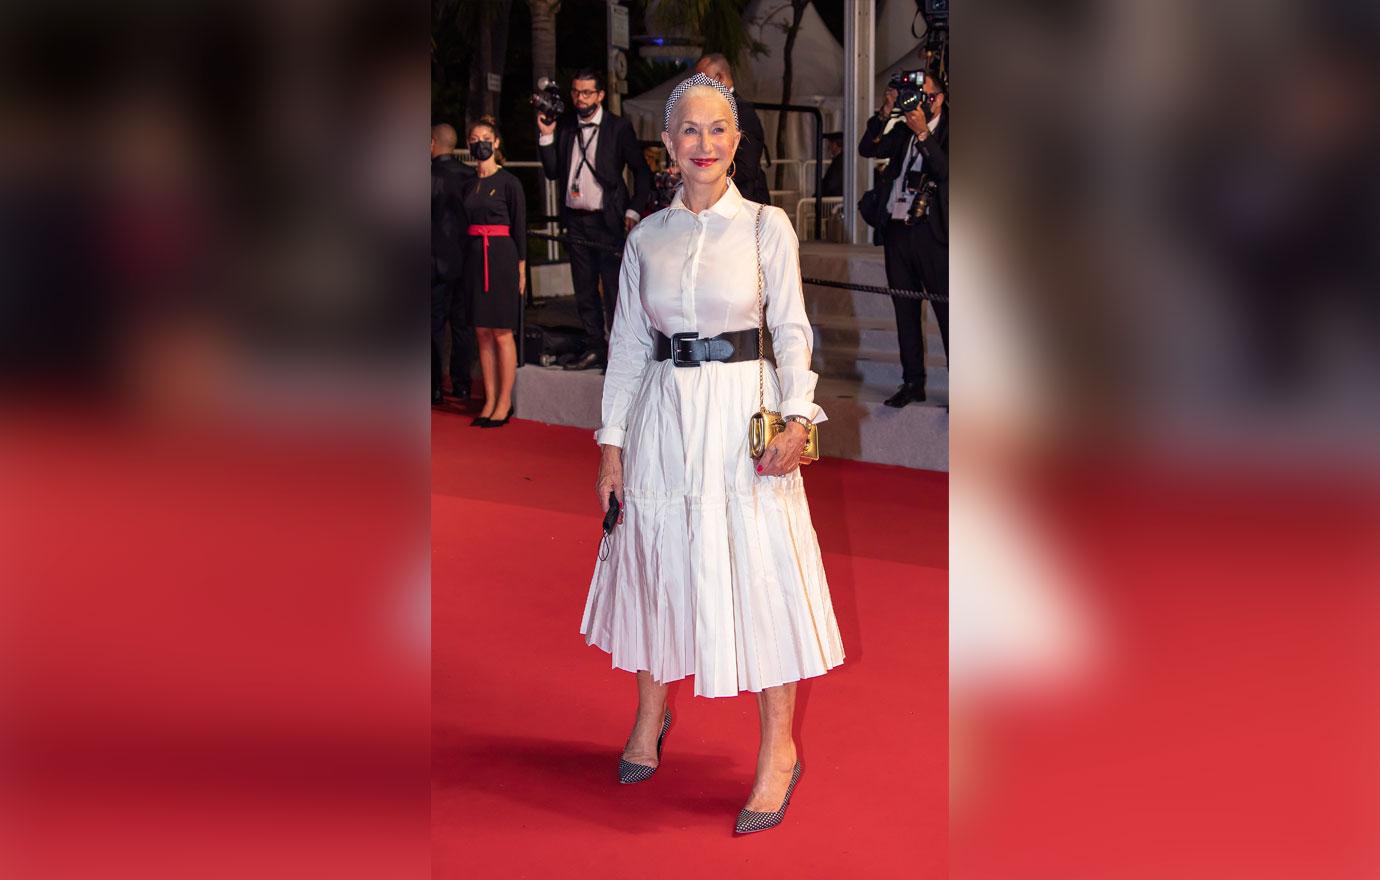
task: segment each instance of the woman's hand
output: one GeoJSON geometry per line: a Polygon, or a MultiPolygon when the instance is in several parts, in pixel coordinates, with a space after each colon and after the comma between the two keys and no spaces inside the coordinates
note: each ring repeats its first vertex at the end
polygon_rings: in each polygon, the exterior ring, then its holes
{"type": "Polygon", "coordinates": [[[624,518],[623,509],[624,502],[623,491],[622,447],[601,443],[601,458],[598,476],[596,483],[596,492],[600,500],[602,510],[607,513],[609,506],[609,498],[610,492],[615,496],[620,506],[620,514],[617,522],[621,524],[624,518]]]}
{"type": "Polygon", "coordinates": [[[520,298],[521,297],[525,296],[526,278],[526,261],[522,259],[519,263],[519,271],[518,286],[520,298]]]}
{"type": "Polygon", "coordinates": [[[808,431],[798,421],[787,421],[785,430],[778,433],[773,439],[757,463],[757,473],[762,476],[782,476],[794,470],[799,466],[801,453],[805,447],[808,437],[808,431]]]}

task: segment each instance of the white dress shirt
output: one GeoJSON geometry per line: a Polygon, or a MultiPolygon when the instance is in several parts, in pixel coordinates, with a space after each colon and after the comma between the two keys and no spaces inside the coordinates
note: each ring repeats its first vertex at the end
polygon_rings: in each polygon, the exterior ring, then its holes
{"type": "MultiPolygon", "coordinates": [[[[919,152],[919,142],[912,132],[907,152],[901,167],[902,171],[894,181],[888,203],[888,214],[893,219],[905,219],[917,193],[907,191],[905,181],[907,170],[919,172],[923,164],[923,157],[919,152]]],[[[942,117],[942,113],[930,119],[927,126],[932,134],[937,128],[942,117]]],[[[900,124],[905,125],[903,120],[900,124]]]]}
{"type": "MultiPolygon", "coordinates": [[[[570,162],[571,179],[564,181],[564,204],[573,210],[596,211],[601,210],[603,203],[603,189],[596,179],[592,171],[597,155],[599,128],[577,128],[572,143],[570,162]],[[579,194],[575,194],[571,186],[578,181],[579,194]],[[585,148],[581,149],[581,137],[585,142],[585,148]],[[582,153],[586,160],[582,164],[582,153]]],[[[581,119],[577,114],[576,119],[579,125],[602,125],[604,112],[600,104],[588,119],[581,119]]],[[[547,146],[554,142],[555,134],[539,136],[538,146],[547,146]]],[[[630,209],[624,213],[635,221],[640,220],[640,214],[630,209]]]]}
{"type": "MultiPolygon", "coordinates": [[[[755,238],[756,203],[744,200],[731,180],[724,195],[711,207],[696,215],[683,204],[683,191],[678,191],[669,207],[638,224],[629,235],[623,257],[617,306],[609,342],[609,356],[602,397],[602,427],[594,434],[598,443],[623,447],[628,414],[645,370],[653,361],[653,330],[668,335],[693,331],[704,337],[758,327],[755,238]]],[[[819,423],[827,417],[813,399],[818,376],[810,369],[814,334],[804,307],[797,236],[786,214],[779,208],[765,207],[762,216],[761,245],[766,323],[775,357],[782,415],[800,415],[819,423]]]]}

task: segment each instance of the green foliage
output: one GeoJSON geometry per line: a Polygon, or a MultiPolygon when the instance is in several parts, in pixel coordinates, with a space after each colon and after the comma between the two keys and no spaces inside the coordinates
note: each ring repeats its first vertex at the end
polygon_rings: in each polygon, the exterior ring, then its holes
{"type": "Polygon", "coordinates": [[[742,60],[745,54],[757,57],[767,53],[766,45],[751,38],[744,12],[749,0],[677,0],[658,5],[656,16],[666,27],[698,31],[702,38],[705,52],[721,52],[735,65],[742,60]]]}
{"type": "Polygon", "coordinates": [[[628,79],[629,97],[636,96],[653,88],[678,74],[684,75],[688,73],[688,64],[659,59],[645,59],[633,53],[629,53],[628,79]]]}

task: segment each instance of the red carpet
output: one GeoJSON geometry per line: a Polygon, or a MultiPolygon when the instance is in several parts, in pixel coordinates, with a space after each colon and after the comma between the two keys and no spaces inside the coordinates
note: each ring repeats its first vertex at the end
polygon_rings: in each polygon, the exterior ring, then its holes
{"type": "Polygon", "coordinates": [[[801,685],[795,728],[805,770],[782,827],[737,839],[732,824],[750,789],[757,745],[757,712],[754,698],[695,699],[688,679],[670,690],[675,720],[658,774],[637,786],[619,786],[615,767],[636,706],[632,675],[611,669],[607,654],[585,645],[578,631],[602,519],[593,491],[598,454],[590,431],[516,420],[500,431],[470,428],[470,415],[439,411],[433,417],[433,824],[435,877],[444,878],[839,878],[937,878],[946,875],[947,475],[828,459],[806,470],[809,497],[847,655],[843,667],[801,685]]]}

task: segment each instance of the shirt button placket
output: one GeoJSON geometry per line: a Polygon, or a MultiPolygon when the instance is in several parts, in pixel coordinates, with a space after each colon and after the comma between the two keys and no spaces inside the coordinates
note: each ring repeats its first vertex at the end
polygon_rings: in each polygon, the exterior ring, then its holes
{"type": "Polygon", "coordinates": [[[686,326],[694,330],[698,330],[696,315],[695,290],[698,277],[699,265],[705,236],[707,212],[696,215],[696,225],[689,240],[685,272],[683,276],[682,302],[683,316],[686,326]]]}

